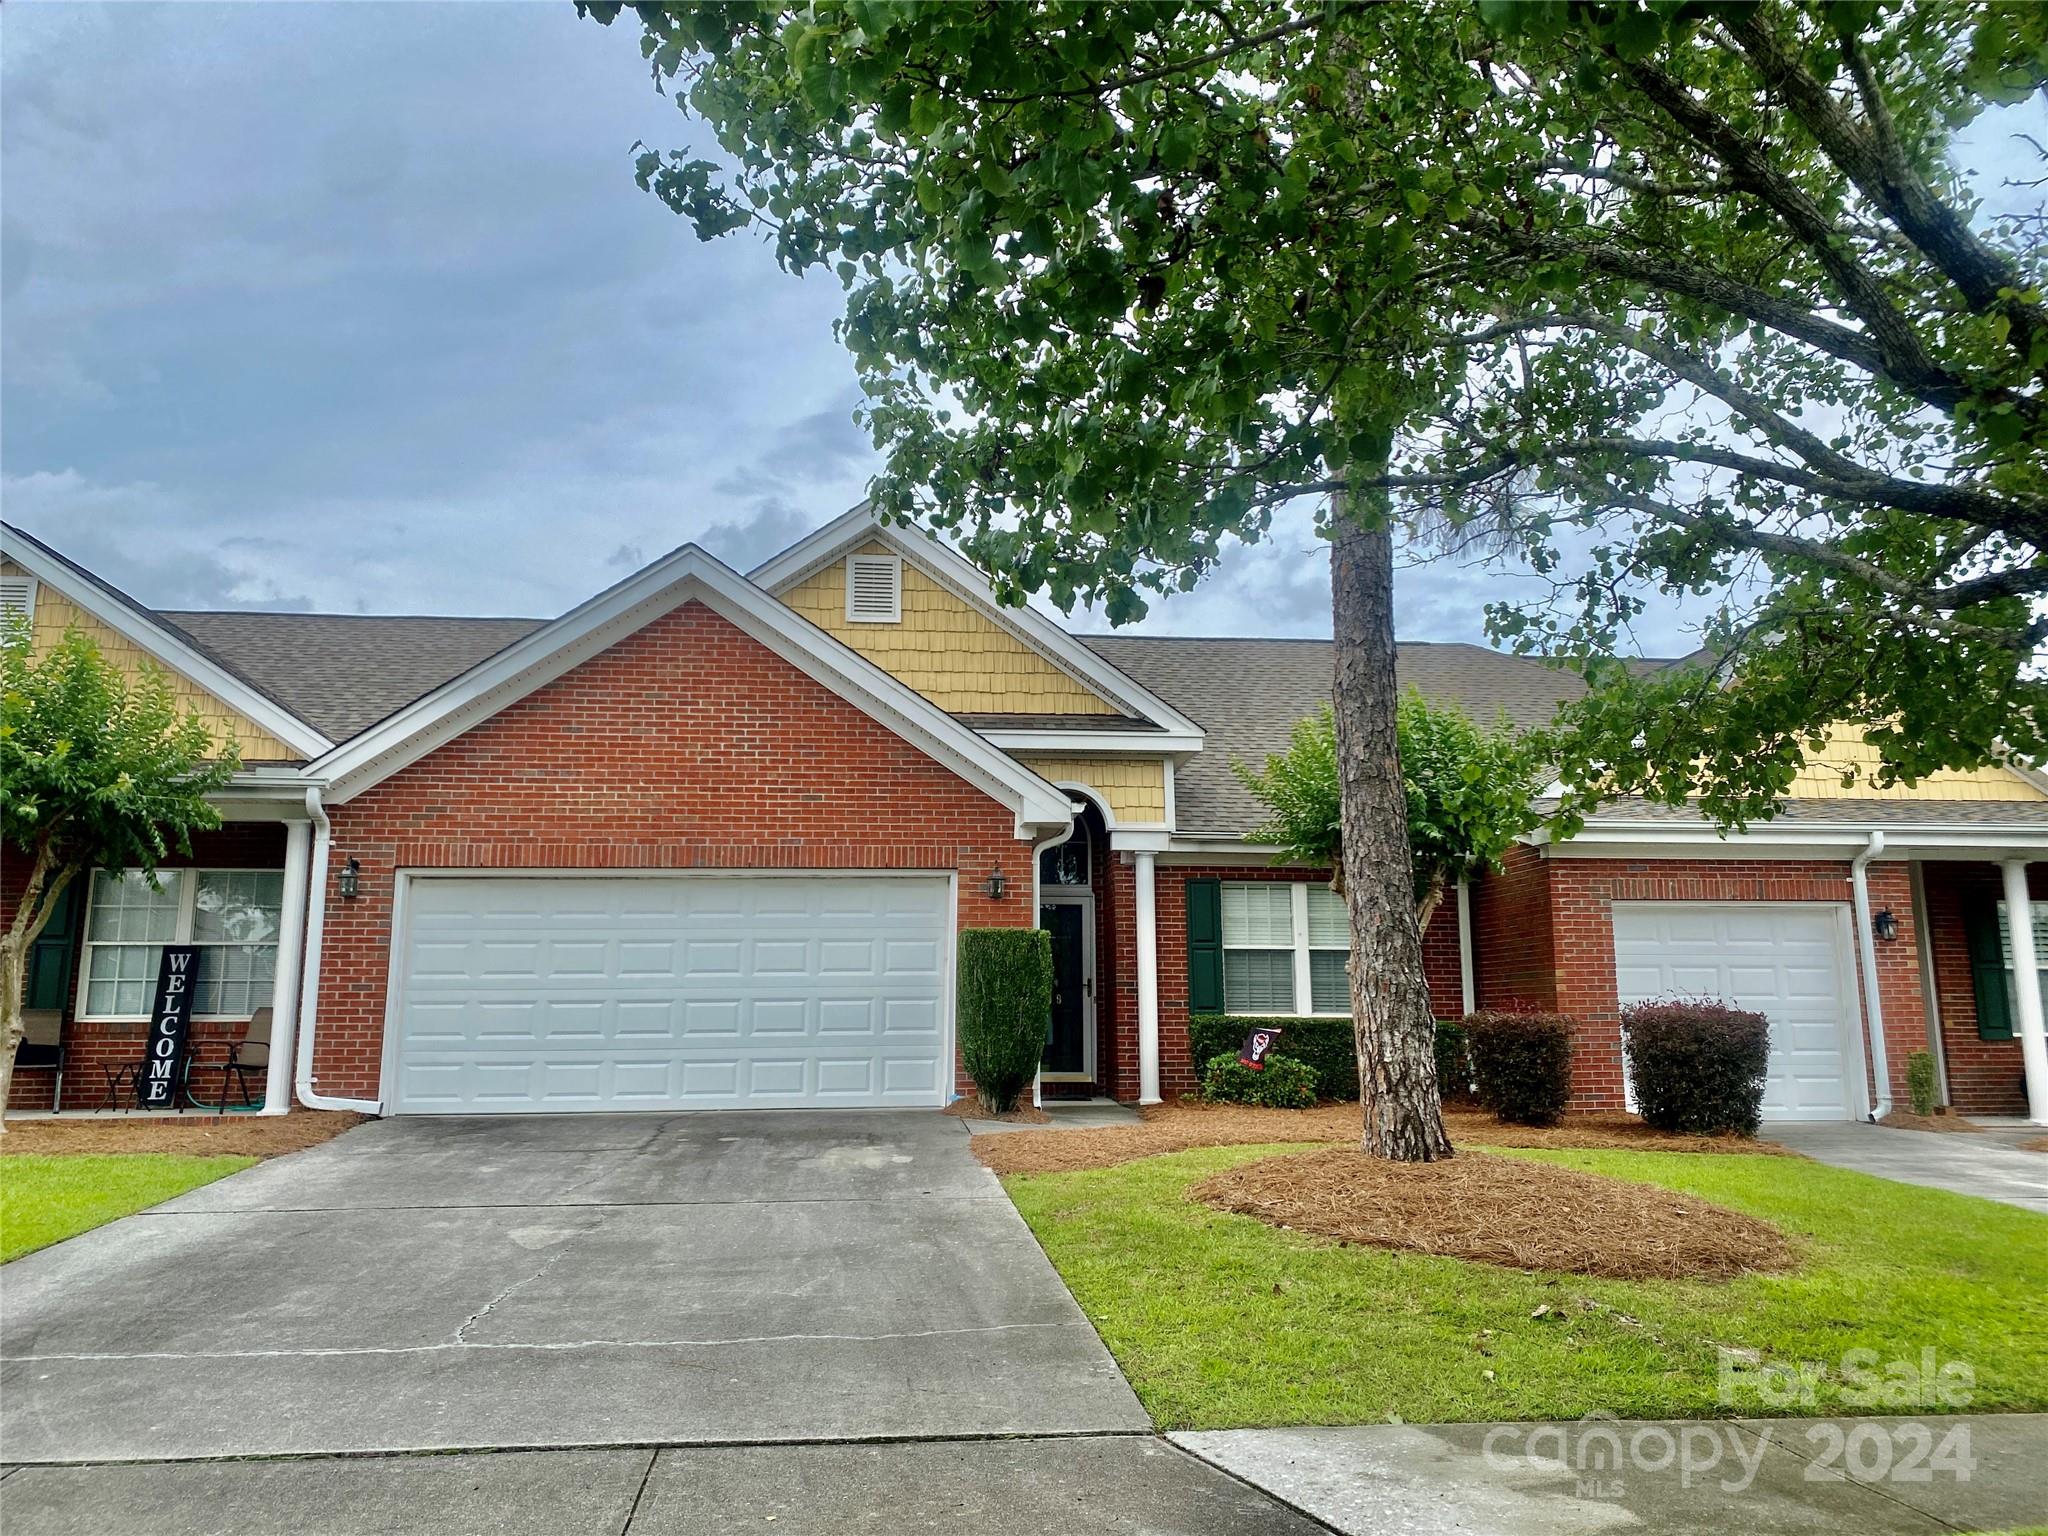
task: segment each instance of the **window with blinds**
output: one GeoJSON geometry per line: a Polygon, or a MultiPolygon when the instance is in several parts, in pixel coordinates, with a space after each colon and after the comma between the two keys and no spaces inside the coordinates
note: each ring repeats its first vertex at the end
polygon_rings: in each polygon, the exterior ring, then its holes
{"type": "Polygon", "coordinates": [[[1224,1011],[1239,1014],[1349,1014],[1350,1000],[1346,966],[1349,953],[1348,914],[1343,900],[1324,883],[1225,882],[1220,889],[1224,1011]]]}

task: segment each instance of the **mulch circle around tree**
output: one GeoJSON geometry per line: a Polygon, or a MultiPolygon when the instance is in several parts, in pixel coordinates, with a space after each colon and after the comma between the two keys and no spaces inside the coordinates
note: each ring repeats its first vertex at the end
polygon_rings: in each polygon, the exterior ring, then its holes
{"type": "Polygon", "coordinates": [[[1938,1133],[1983,1133],[1984,1128],[1957,1115],[1918,1115],[1909,1110],[1895,1109],[1877,1122],[1882,1127],[1938,1133]]]}
{"type": "Polygon", "coordinates": [[[1512,1158],[1473,1153],[1434,1163],[1395,1163],[1346,1148],[1329,1148],[1256,1161],[1218,1174],[1188,1190],[1188,1197],[1211,1207],[1339,1242],[1415,1252],[1518,1269],[1572,1273],[1607,1278],[1728,1280],[1749,1272],[1778,1272],[1794,1267],[1795,1256],[1780,1230],[1766,1222],[1669,1190],[1512,1158]]]}

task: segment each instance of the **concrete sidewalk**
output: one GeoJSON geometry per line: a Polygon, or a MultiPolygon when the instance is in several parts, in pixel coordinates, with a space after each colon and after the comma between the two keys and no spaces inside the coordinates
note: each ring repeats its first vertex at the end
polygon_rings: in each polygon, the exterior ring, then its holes
{"type": "Polygon", "coordinates": [[[1886,1536],[1953,1531],[1998,1531],[2039,1523],[2048,1513],[2048,1415],[1929,1415],[1922,1418],[1637,1422],[1591,1419],[1563,1424],[1389,1425],[1172,1434],[1170,1441],[1347,1536],[1574,1536],[1619,1530],[1634,1536],[1761,1536],[1824,1531],[1886,1536]]]}
{"type": "Polygon", "coordinates": [[[1990,1199],[2048,1215],[2048,1155],[2020,1150],[2009,1137],[1987,1133],[1951,1132],[1937,1133],[1884,1127],[1862,1122],[1834,1123],[1775,1123],[1765,1128],[1768,1137],[1819,1162],[1912,1184],[1990,1199]]]}

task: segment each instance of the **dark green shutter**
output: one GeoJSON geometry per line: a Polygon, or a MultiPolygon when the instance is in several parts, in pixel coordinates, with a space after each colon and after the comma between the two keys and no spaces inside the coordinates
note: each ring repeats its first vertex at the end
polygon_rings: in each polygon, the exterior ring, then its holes
{"type": "Polygon", "coordinates": [[[63,1009],[68,998],[76,949],[78,915],[83,908],[82,892],[90,874],[80,874],[69,881],[45,929],[32,946],[28,962],[24,1006],[30,1010],[63,1009]]]}
{"type": "Polygon", "coordinates": [[[1972,978],[1979,1039],[2000,1041],[2014,1039],[2008,980],[1998,927],[1997,900],[1989,894],[1967,898],[1964,907],[1964,928],[1972,978]]]}
{"type": "Polygon", "coordinates": [[[1185,889],[1189,1007],[1191,1013],[1217,1013],[1223,1010],[1223,992],[1220,881],[1213,879],[1188,880],[1185,889]]]}

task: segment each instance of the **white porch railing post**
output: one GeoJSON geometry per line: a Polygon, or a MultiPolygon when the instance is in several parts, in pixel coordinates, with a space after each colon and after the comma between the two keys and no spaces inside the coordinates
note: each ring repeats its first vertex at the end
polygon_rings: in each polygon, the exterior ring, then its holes
{"type": "Polygon", "coordinates": [[[2015,1027],[2020,1040],[2028,1103],[2028,1119],[2036,1125],[2048,1125],[2048,1034],[2044,1034],[2044,1017],[2039,973],[2040,959],[2035,949],[2026,859],[2005,859],[2001,864],[2013,967],[2015,1027]]]}
{"type": "Polygon", "coordinates": [[[293,1101],[291,1080],[300,990],[300,966],[304,944],[310,865],[310,823],[305,820],[286,821],[286,846],[279,939],[271,1003],[272,1026],[266,1071],[263,1115],[287,1114],[293,1101]]]}

